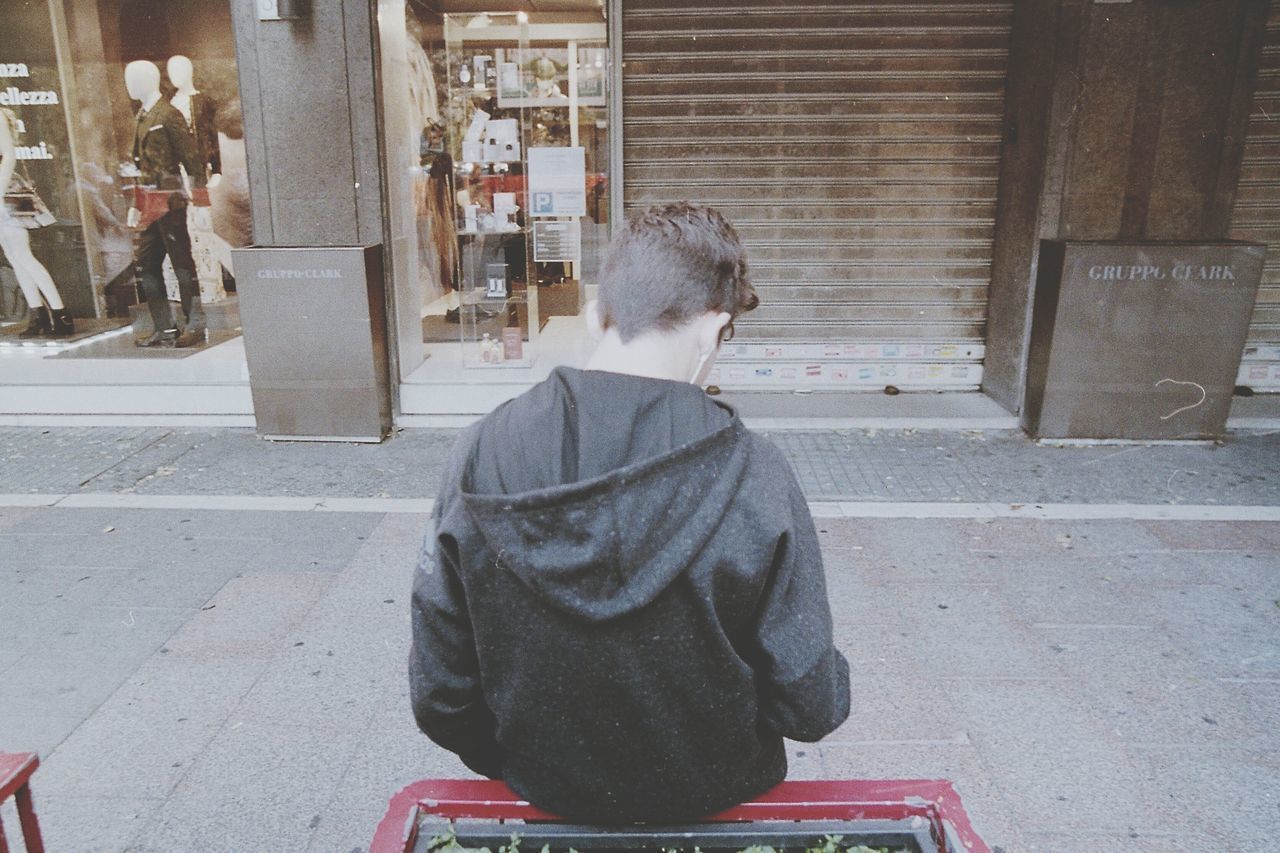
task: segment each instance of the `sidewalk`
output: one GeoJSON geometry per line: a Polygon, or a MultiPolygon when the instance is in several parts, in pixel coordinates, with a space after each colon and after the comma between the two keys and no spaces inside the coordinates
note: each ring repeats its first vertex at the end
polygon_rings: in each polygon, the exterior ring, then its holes
{"type": "MultiPolygon", "coordinates": [[[[774,435],[795,464],[811,500],[862,502],[885,518],[818,518],[837,634],[854,674],[855,708],[846,726],[818,745],[791,744],[792,777],[946,777],[956,781],[981,833],[1004,850],[1268,850],[1280,828],[1280,521],[1238,521],[1239,508],[1280,506],[1280,436],[1240,436],[1221,447],[1040,448],[1013,433],[802,432],[774,435]],[[968,507],[993,503],[1106,504],[1106,519],[992,519],[968,507]],[[1137,507],[1221,506],[1222,521],[1141,521],[1137,507]],[[912,518],[910,504],[958,504],[959,518],[912,518]]],[[[431,775],[465,775],[465,768],[415,733],[404,678],[409,578],[442,462],[455,432],[410,431],[379,447],[264,443],[245,430],[5,429],[0,439],[0,748],[41,750],[34,792],[50,850],[359,850],[366,845],[387,798],[406,781],[431,775]],[[378,511],[296,512],[287,501],[257,501],[252,509],[206,509],[213,498],[361,498],[378,511]],[[153,507],[21,506],[33,496],[97,495],[107,502],[149,498],[153,507]]]]}

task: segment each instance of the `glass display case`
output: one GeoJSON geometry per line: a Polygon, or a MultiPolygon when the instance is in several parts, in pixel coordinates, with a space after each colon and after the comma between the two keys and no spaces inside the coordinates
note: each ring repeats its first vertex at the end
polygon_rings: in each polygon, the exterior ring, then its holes
{"type": "Polygon", "coordinates": [[[523,98],[514,97],[526,84],[530,32],[525,14],[478,16],[445,15],[447,94],[445,114],[446,149],[452,160],[457,244],[455,275],[464,366],[481,368],[530,367],[538,339],[538,292],[531,267],[530,226],[526,180],[530,109],[523,98]]]}
{"type": "Polygon", "coordinates": [[[529,367],[537,360],[540,335],[553,317],[580,319],[587,295],[583,282],[595,280],[608,236],[606,167],[608,47],[602,20],[572,27],[534,21],[526,13],[444,15],[445,70],[442,159],[450,171],[456,251],[451,259],[464,367],[529,367]]]}

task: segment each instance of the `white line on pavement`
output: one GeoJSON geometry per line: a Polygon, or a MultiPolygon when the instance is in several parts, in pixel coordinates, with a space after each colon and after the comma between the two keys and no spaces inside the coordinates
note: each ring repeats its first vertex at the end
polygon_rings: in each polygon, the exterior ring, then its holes
{"type": "MultiPolygon", "coordinates": [[[[815,518],[962,519],[990,520],[999,518],[1053,520],[1257,521],[1280,522],[1280,507],[1248,505],[1068,504],[814,501],[808,504],[815,518]]],[[[0,494],[0,508],[110,508],[133,509],[382,513],[430,514],[435,501],[427,498],[260,496],[179,494],[171,495],[120,493],[74,493],[70,494],[0,494]]]]}

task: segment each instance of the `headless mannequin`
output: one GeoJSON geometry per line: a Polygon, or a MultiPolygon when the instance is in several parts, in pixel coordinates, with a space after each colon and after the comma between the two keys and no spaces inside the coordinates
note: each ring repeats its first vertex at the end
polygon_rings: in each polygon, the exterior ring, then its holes
{"type": "Polygon", "coordinates": [[[197,155],[195,143],[181,114],[170,104],[161,100],[159,68],[153,63],[139,60],[126,65],[125,84],[131,98],[141,103],[135,131],[133,156],[140,173],[140,185],[134,206],[128,212],[127,225],[139,229],[135,246],[135,262],[149,306],[155,332],[139,346],[191,346],[203,340],[204,330],[192,322],[198,314],[199,291],[186,221],[188,193],[192,180],[203,182],[206,168],[197,155]],[[179,284],[182,308],[187,320],[187,332],[180,335],[169,304],[163,278],[163,259],[168,255],[179,284]],[[143,223],[137,200],[148,201],[149,222],[143,223]]]}
{"type": "MultiPolygon", "coordinates": [[[[9,262],[30,309],[28,326],[20,335],[23,339],[43,336],[66,337],[74,332],[72,320],[48,271],[31,251],[28,231],[8,216],[4,209],[0,206],[0,248],[9,262]]],[[[8,110],[0,110],[0,188],[8,188],[17,168],[16,149],[16,117],[8,110]]]]}

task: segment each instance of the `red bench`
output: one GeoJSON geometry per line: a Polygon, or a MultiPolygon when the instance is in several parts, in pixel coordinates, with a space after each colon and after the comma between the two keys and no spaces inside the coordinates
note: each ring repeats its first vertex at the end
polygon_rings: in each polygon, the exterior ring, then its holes
{"type": "MultiPolygon", "coordinates": [[[[0,753],[0,805],[14,796],[27,853],[43,853],[44,849],[30,789],[30,778],[39,765],[38,756],[34,753],[0,753]]],[[[6,840],[2,821],[0,821],[0,853],[8,853],[9,848],[6,840]]]]}
{"type": "MultiPolygon", "coordinates": [[[[753,828],[746,823],[775,828],[800,821],[815,826],[835,822],[906,826],[929,842],[928,849],[953,853],[990,853],[990,848],[978,837],[951,782],[937,780],[858,780],[850,781],[785,781],[756,799],[701,820],[694,828],[716,825],[718,830],[742,828],[733,837],[749,836],[753,828]]],[[[500,831],[525,836],[554,824],[565,827],[564,821],[526,802],[500,781],[479,780],[427,779],[407,785],[392,798],[384,817],[378,826],[368,853],[409,853],[420,848],[420,828],[425,820],[450,821],[477,819],[500,825],[500,831]],[[524,822],[507,826],[508,821],[524,822]]],[[[634,827],[609,828],[608,832],[636,833],[634,827]]],[[[679,829],[687,839],[688,826],[679,829]]]]}

